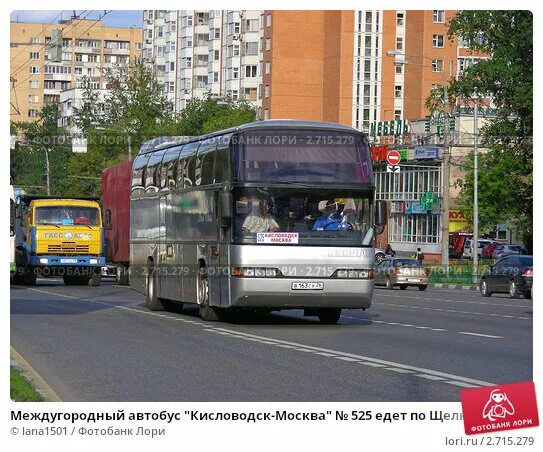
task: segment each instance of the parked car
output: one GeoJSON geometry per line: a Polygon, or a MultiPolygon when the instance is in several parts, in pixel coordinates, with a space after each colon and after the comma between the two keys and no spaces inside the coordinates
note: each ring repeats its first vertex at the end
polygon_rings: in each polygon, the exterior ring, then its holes
{"type": "MultiPolygon", "coordinates": [[[[473,239],[469,239],[465,241],[462,257],[468,259],[473,257],[473,239]]],[[[493,242],[495,242],[495,240],[489,239],[478,239],[478,256],[482,258],[482,251],[484,246],[493,242]]]]}
{"type": "Polygon", "coordinates": [[[495,293],[509,293],[511,298],[520,298],[521,294],[530,299],[532,295],[533,271],[533,256],[521,255],[511,255],[501,259],[488,269],[482,276],[480,282],[480,286],[481,296],[488,297],[495,293]]]}
{"type": "Polygon", "coordinates": [[[384,249],[376,248],[375,249],[375,262],[377,263],[383,261],[387,257],[384,249]]]}
{"type": "Polygon", "coordinates": [[[390,290],[395,286],[399,286],[403,291],[409,286],[416,286],[422,291],[426,290],[428,284],[429,270],[422,267],[418,260],[409,258],[387,258],[379,263],[375,268],[374,277],[374,283],[377,285],[384,285],[390,290]]]}
{"type": "Polygon", "coordinates": [[[513,244],[509,245],[497,245],[492,254],[492,258],[499,260],[503,257],[510,255],[526,254],[526,250],[522,244],[513,244]]]}
{"type": "Polygon", "coordinates": [[[500,245],[498,242],[492,242],[485,245],[484,246],[481,254],[483,259],[488,259],[492,258],[492,254],[494,251],[496,247],[500,245]]]}

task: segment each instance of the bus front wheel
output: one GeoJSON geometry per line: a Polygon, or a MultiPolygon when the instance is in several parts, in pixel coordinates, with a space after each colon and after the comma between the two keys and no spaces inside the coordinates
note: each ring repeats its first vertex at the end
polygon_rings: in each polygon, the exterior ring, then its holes
{"type": "Polygon", "coordinates": [[[323,309],[319,311],[318,316],[321,323],[326,324],[333,324],[337,323],[340,317],[341,313],[341,309],[339,308],[331,308],[327,309],[323,309]]]}
{"type": "Polygon", "coordinates": [[[146,305],[150,311],[163,311],[164,307],[161,300],[157,294],[157,276],[154,265],[151,262],[148,267],[146,282],[146,305]]]}
{"type": "Polygon", "coordinates": [[[201,318],[205,321],[220,321],[220,313],[219,308],[216,308],[209,305],[209,287],[206,266],[200,266],[198,270],[197,279],[197,299],[199,306],[199,314],[201,318]]]}

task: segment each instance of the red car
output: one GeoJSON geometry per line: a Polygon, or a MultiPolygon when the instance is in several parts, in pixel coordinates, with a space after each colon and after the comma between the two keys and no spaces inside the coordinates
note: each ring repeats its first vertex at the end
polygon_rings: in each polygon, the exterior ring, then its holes
{"type": "Polygon", "coordinates": [[[491,242],[483,247],[482,252],[482,258],[486,258],[488,259],[492,258],[492,254],[495,249],[496,246],[499,245],[499,242],[491,242]]]}

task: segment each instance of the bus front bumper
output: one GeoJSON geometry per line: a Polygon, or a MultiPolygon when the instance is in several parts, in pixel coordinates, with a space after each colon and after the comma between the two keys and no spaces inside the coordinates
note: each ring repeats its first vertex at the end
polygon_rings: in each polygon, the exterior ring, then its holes
{"type": "Polygon", "coordinates": [[[370,307],[373,294],[374,279],[328,279],[270,278],[246,278],[238,277],[230,279],[231,307],[269,308],[274,309],[329,308],[360,308],[365,309],[370,307]],[[298,290],[293,288],[300,282],[322,283],[322,289],[312,290],[298,290]]]}
{"type": "Polygon", "coordinates": [[[101,267],[105,265],[105,257],[80,255],[67,256],[51,255],[36,255],[31,257],[31,266],[46,267],[71,267],[75,266],[80,267],[101,267]]]}

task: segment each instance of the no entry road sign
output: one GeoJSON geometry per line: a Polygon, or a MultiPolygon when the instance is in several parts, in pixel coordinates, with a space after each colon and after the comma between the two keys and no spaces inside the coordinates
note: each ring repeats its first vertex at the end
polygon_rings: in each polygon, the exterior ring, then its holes
{"type": "Polygon", "coordinates": [[[399,164],[401,160],[401,157],[398,151],[392,150],[387,153],[387,160],[388,164],[394,166],[399,164]]]}

